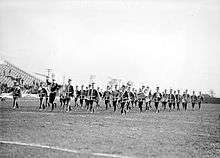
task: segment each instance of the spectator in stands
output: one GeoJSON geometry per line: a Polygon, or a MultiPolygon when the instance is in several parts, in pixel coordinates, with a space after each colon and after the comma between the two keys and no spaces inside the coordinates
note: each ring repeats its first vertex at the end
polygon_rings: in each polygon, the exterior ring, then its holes
{"type": "Polygon", "coordinates": [[[24,84],[24,80],[22,78],[21,80],[21,84],[23,85],[24,84]]]}
{"type": "Polygon", "coordinates": [[[21,81],[21,77],[20,77],[17,75],[15,79],[18,83],[19,84],[21,84],[20,79],[21,81]]]}

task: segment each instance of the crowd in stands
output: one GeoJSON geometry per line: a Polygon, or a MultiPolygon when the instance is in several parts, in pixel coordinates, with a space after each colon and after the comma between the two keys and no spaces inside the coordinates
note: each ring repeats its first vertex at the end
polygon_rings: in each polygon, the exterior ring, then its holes
{"type": "Polygon", "coordinates": [[[19,85],[22,91],[22,93],[28,93],[37,94],[37,91],[39,87],[39,82],[40,84],[41,80],[24,71],[21,69],[5,60],[0,62],[0,94],[3,93],[8,93],[12,92],[12,88],[14,84],[14,82],[17,82],[19,85]]]}
{"type": "MultiPolygon", "coordinates": [[[[24,84],[21,82],[19,82],[20,87],[23,92],[30,94],[36,94],[38,93],[39,83],[34,81],[33,82],[32,84],[24,84]]],[[[9,87],[7,83],[1,83],[0,81],[0,94],[5,93],[10,93],[12,92],[12,88],[10,85],[9,87]]]]}

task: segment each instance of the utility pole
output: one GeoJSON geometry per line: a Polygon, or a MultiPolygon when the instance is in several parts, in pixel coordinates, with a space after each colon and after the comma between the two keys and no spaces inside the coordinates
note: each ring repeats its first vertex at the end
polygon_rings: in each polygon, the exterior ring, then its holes
{"type": "Polygon", "coordinates": [[[63,77],[63,86],[65,83],[65,74],[63,77]]]}
{"type": "Polygon", "coordinates": [[[121,85],[122,79],[118,79],[118,86],[121,87],[121,85]]]}
{"type": "Polygon", "coordinates": [[[50,77],[50,72],[53,70],[51,69],[48,68],[47,70],[46,68],[47,72],[48,80],[50,77]]]}
{"type": "Polygon", "coordinates": [[[96,75],[90,75],[89,81],[90,83],[88,84],[91,84],[95,82],[96,75]]]}

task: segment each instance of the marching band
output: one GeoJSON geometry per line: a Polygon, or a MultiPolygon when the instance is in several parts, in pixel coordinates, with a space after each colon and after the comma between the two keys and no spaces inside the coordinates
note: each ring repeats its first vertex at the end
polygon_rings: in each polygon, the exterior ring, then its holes
{"type": "MultiPolygon", "coordinates": [[[[145,111],[153,109],[151,105],[153,103],[156,114],[160,112],[160,103],[164,111],[166,110],[166,106],[168,103],[169,111],[174,110],[180,111],[180,105],[182,104],[183,109],[187,111],[187,106],[190,102],[192,106],[192,110],[194,110],[196,104],[198,104],[198,108],[201,109],[201,105],[204,99],[200,91],[198,97],[193,90],[191,97],[188,93],[188,90],[185,90],[181,96],[180,90],[174,91],[171,88],[168,94],[166,89],[161,93],[159,87],[156,87],[156,91],[152,94],[150,88],[147,86],[142,86],[138,91],[133,87],[131,91],[131,85],[127,84],[120,87],[116,84],[113,89],[111,86],[107,86],[105,91],[101,92],[99,86],[96,90],[93,83],[84,89],[84,85],[81,86],[79,91],[77,85],[75,91],[71,83],[71,79],[69,79],[67,85],[59,86],[53,78],[51,84],[48,80],[46,83],[46,86],[41,82],[38,90],[39,100],[39,109],[42,110],[46,109],[46,107],[51,107],[52,112],[56,107],[55,98],[59,92],[60,104],[61,109],[67,112],[71,111],[71,109],[77,107],[84,108],[93,113],[94,113],[96,109],[101,107],[99,102],[103,101],[105,105],[105,109],[107,110],[113,106],[113,112],[117,112],[117,108],[120,109],[121,114],[127,114],[128,111],[135,107],[138,107],[140,112],[143,112],[143,108],[145,105],[145,111]],[[71,98],[74,102],[74,106],[71,106],[71,98]]],[[[21,91],[18,84],[15,82],[13,89],[13,108],[18,108],[17,100],[21,97],[21,91]]]]}

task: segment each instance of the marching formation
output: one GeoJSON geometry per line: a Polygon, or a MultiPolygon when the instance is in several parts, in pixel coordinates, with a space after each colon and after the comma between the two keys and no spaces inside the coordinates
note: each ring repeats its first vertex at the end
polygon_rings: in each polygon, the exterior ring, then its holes
{"type": "MultiPolygon", "coordinates": [[[[138,89],[132,88],[130,84],[120,86],[116,85],[112,86],[107,86],[104,92],[100,91],[99,87],[95,88],[94,83],[91,84],[86,87],[85,88],[83,84],[80,88],[77,85],[74,90],[74,88],[71,84],[71,79],[69,79],[67,85],[62,86],[57,84],[53,78],[52,82],[46,82],[46,85],[40,84],[38,91],[39,97],[39,109],[43,110],[50,107],[52,112],[57,107],[57,103],[55,101],[56,96],[59,96],[60,105],[60,109],[67,112],[71,111],[74,107],[80,107],[93,113],[99,108],[101,108],[101,102],[104,102],[105,109],[107,110],[111,107],[115,113],[119,109],[121,114],[126,114],[130,109],[131,111],[134,107],[138,107],[140,112],[146,111],[152,109],[157,113],[161,110],[165,111],[166,110],[170,111],[175,110],[180,111],[180,109],[187,110],[189,104],[191,104],[193,111],[198,103],[198,109],[200,109],[203,101],[203,97],[200,91],[198,95],[196,95],[194,90],[191,96],[186,89],[181,95],[180,89],[176,91],[171,88],[168,93],[166,89],[162,92],[161,92],[159,87],[156,87],[155,92],[152,92],[148,86],[143,86],[138,89]],[[74,104],[75,105],[71,105],[71,100],[73,100],[74,104]],[[158,107],[161,105],[162,108],[158,107]]],[[[21,91],[18,84],[15,82],[13,93],[13,108],[18,108],[17,98],[21,97],[21,91]]]]}

